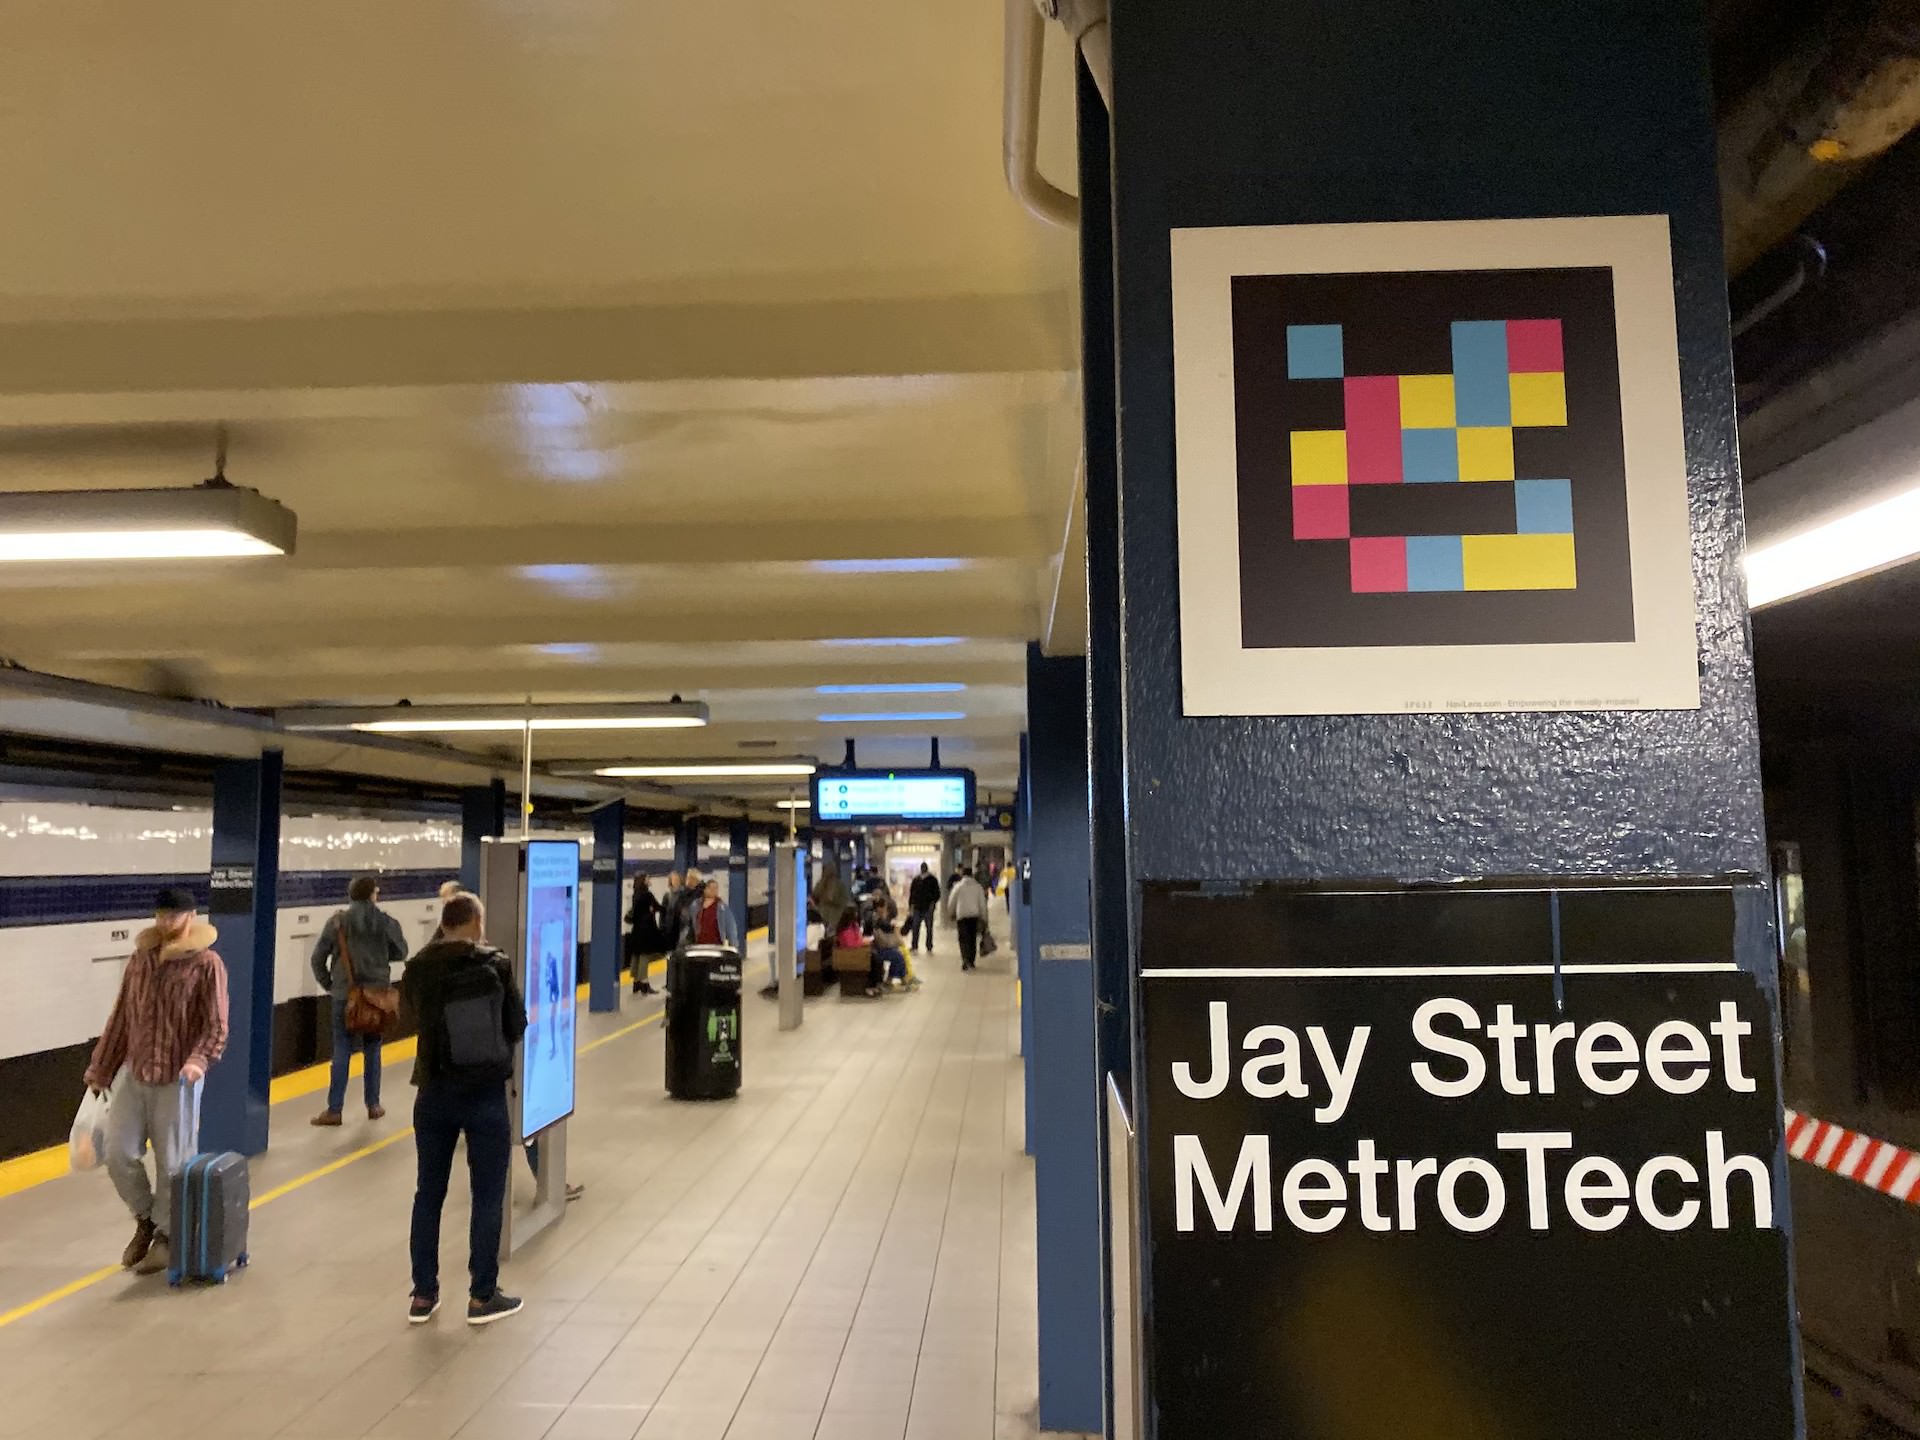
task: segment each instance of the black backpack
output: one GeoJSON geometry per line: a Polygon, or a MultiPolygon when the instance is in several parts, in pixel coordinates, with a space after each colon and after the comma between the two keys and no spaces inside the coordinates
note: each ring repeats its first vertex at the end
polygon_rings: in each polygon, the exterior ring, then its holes
{"type": "Polygon", "coordinates": [[[448,968],[443,984],[442,1028],[443,1054],[448,1072],[454,1077],[493,1078],[511,1069],[512,1053],[504,1032],[504,987],[495,963],[482,953],[466,963],[448,968]]]}

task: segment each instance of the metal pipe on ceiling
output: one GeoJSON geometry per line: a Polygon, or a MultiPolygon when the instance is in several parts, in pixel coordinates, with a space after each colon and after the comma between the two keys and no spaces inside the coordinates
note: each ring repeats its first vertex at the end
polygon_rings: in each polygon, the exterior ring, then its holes
{"type": "Polygon", "coordinates": [[[1030,214],[1049,224],[1071,228],[1079,223],[1079,199],[1051,184],[1039,171],[1037,160],[1045,19],[1032,0],[1004,0],[1005,12],[1003,102],[1003,162],[1009,190],[1030,214]]]}
{"type": "Polygon", "coordinates": [[[1739,274],[1854,179],[1872,161],[1920,126],[1920,0],[1864,0],[1841,11],[1816,45],[1788,56],[1736,106],[1721,127],[1719,164],[1729,272],[1739,274]]]}

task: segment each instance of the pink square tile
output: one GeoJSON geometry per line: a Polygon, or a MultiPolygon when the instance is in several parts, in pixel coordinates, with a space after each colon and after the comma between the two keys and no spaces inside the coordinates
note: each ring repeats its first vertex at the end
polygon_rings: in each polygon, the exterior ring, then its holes
{"type": "Polygon", "coordinates": [[[1561,321],[1557,319],[1528,319],[1507,322],[1508,362],[1510,371],[1516,373],[1535,373],[1556,372],[1564,370],[1561,321]]]}
{"type": "Polygon", "coordinates": [[[1408,587],[1405,537],[1358,537],[1350,540],[1351,587],[1354,593],[1405,592],[1408,587]]]}
{"type": "Polygon", "coordinates": [[[1297,540],[1325,540],[1346,539],[1349,534],[1349,492],[1347,486],[1326,485],[1322,486],[1297,486],[1293,488],[1293,538],[1297,540]]]}

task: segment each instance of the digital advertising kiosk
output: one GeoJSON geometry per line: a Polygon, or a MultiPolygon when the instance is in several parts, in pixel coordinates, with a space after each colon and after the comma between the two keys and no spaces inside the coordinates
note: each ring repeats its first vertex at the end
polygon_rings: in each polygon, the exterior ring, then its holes
{"type": "Polygon", "coordinates": [[[510,957],[527,1008],[528,1028],[517,1053],[511,1111],[517,1143],[537,1140],[539,1161],[529,1200],[523,1200],[524,1172],[517,1159],[511,1168],[502,1257],[510,1255],[564,1215],[567,1178],[566,1121],[574,1111],[576,1078],[578,935],[581,856],[576,840],[492,839],[483,846],[480,894],[487,911],[487,940],[510,957]]]}

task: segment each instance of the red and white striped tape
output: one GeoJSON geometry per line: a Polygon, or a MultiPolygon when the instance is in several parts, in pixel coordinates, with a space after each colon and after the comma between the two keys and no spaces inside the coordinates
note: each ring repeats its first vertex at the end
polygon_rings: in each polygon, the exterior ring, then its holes
{"type": "Polygon", "coordinates": [[[1785,1111],[1787,1145],[1790,1157],[1846,1178],[1910,1204],[1920,1205],[1920,1153],[1789,1109],[1785,1111]]]}

